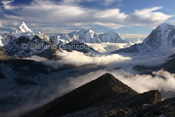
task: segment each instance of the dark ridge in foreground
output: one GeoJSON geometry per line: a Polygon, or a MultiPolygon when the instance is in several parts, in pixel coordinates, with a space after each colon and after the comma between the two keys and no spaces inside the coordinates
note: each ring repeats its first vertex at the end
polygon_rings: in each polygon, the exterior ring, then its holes
{"type": "Polygon", "coordinates": [[[66,117],[145,117],[166,116],[175,116],[175,98],[168,99],[164,101],[161,101],[161,94],[160,92],[156,90],[150,91],[140,94],[133,90],[129,87],[118,80],[112,75],[107,73],[93,81],[90,82],[80,87],[61,97],[56,99],[49,103],[41,107],[22,115],[22,117],[57,117],[61,116],[66,117]]]}
{"type": "Polygon", "coordinates": [[[132,96],[137,94],[137,92],[133,90],[129,87],[118,80],[113,76],[110,74],[104,74],[104,75],[100,77],[95,80],[88,83],[80,87],[61,97],[35,110],[24,115],[23,117],[55,117],[63,115],[85,109],[92,106],[96,105],[100,103],[104,103],[106,101],[112,100],[129,96],[132,96]]]}
{"type": "Polygon", "coordinates": [[[162,117],[175,117],[175,98],[170,98],[165,100],[152,105],[146,108],[144,108],[138,111],[138,115],[147,117],[150,116],[148,117],[152,116],[153,117],[162,115],[162,117]]]}
{"type": "Polygon", "coordinates": [[[123,97],[119,99],[113,100],[112,99],[110,103],[107,103],[101,106],[88,108],[88,109],[74,113],[63,116],[65,117],[100,117],[150,117],[148,116],[142,116],[146,113],[142,113],[140,116],[138,112],[144,108],[145,106],[145,108],[151,105],[161,101],[161,95],[159,91],[155,90],[156,91],[152,91],[146,92],[142,94],[134,95],[136,96],[123,97]]]}

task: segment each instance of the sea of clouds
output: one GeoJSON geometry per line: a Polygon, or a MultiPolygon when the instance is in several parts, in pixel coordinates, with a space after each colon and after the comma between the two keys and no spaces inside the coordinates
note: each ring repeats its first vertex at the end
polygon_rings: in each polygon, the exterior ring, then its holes
{"type": "MultiPolygon", "coordinates": [[[[163,98],[164,99],[171,97],[174,97],[175,87],[175,74],[172,74],[166,71],[161,70],[152,72],[152,75],[146,74],[138,74],[138,72],[133,70],[132,68],[137,65],[155,66],[160,65],[164,63],[168,60],[168,56],[162,55],[163,56],[150,54],[147,55],[145,54],[140,55],[136,54],[130,55],[108,54],[105,50],[103,54],[91,56],[90,55],[75,51],[70,52],[64,51],[59,52],[58,50],[57,55],[60,59],[56,61],[57,60],[49,60],[41,57],[35,56],[29,57],[25,59],[27,59],[34,60],[39,62],[43,62],[45,65],[52,66],[57,69],[57,68],[61,68],[65,65],[72,65],[76,67],[71,69],[73,70],[71,71],[77,72],[78,75],[74,76],[74,75],[66,77],[66,72],[61,72],[59,71],[55,73],[45,76],[46,77],[52,77],[58,75],[64,76],[65,74],[66,81],[65,79],[66,82],[59,84],[50,84],[51,87],[46,87],[42,89],[44,90],[36,89],[35,92],[37,93],[31,92],[34,94],[38,94],[39,90],[46,94],[51,91],[48,89],[52,88],[54,93],[50,94],[44,99],[37,103],[33,102],[32,103],[33,99],[31,99],[27,102],[26,102],[25,106],[18,108],[15,110],[11,112],[5,114],[6,117],[14,116],[15,115],[17,116],[32,109],[45,104],[56,98],[57,98],[71,91],[76,88],[85,84],[97,78],[106,73],[110,73],[116,77],[116,78],[130,87],[139,93],[141,93],[152,90],[160,90],[158,91],[162,92],[163,98]],[[103,68],[95,71],[91,70],[83,74],[78,74],[78,72],[83,72],[76,69],[77,68],[85,69],[82,67],[91,67],[92,65],[98,67],[99,67],[103,68]],[[118,69],[115,68],[120,68],[118,69]]],[[[95,45],[98,46],[100,45],[95,45]]],[[[34,98],[36,97],[31,97],[34,98]]]]}

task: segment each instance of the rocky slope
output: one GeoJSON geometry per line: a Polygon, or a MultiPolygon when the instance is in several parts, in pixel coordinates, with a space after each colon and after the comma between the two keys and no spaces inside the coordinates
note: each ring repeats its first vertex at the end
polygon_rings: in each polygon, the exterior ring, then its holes
{"type": "Polygon", "coordinates": [[[157,116],[170,117],[174,117],[175,115],[175,110],[174,112],[175,108],[175,98],[169,98],[171,99],[167,99],[163,101],[157,103],[149,106],[146,108],[142,108],[142,109],[138,111],[137,115],[139,116],[143,116],[147,117],[150,116],[148,117],[153,116],[157,116]]]}
{"type": "Polygon", "coordinates": [[[54,117],[70,113],[84,109],[98,104],[107,102],[111,100],[112,99],[124,98],[124,97],[136,95],[137,93],[126,85],[121,82],[114,77],[110,74],[105,74],[97,79],[86,84],[80,87],[61,97],[57,99],[56,99],[48,104],[44,105],[44,106],[26,114],[26,115],[23,116],[30,117],[30,116],[37,117],[46,117],[50,116],[54,117]]]}
{"type": "Polygon", "coordinates": [[[4,51],[6,50],[0,47],[0,60],[8,60],[12,58],[6,53],[8,52],[4,51]]]}
{"type": "Polygon", "coordinates": [[[41,107],[22,115],[22,117],[46,117],[48,116],[57,117],[62,115],[64,117],[75,117],[73,116],[80,117],[84,116],[89,117],[108,117],[115,116],[113,117],[128,116],[157,116],[161,115],[168,116],[175,116],[174,109],[175,107],[174,98],[168,99],[164,101],[161,101],[161,95],[159,91],[153,90],[155,91],[150,91],[140,94],[139,94],[118,80],[113,76],[110,74],[104,74],[104,75],[100,77],[95,80],[88,83],[80,87],[61,97],[56,99],[49,103],[41,107]]]}
{"type": "MultiPolygon", "coordinates": [[[[53,50],[58,48],[53,48],[52,49],[53,45],[50,41],[50,40],[47,39],[47,35],[36,35],[31,39],[27,38],[29,37],[23,36],[22,36],[16,39],[10,39],[9,44],[4,47],[9,55],[13,56],[13,57],[17,56],[15,57],[26,57],[34,55],[36,55],[40,54],[40,55],[46,51],[54,52],[55,51],[53,50]]],[[[50,53],[53,55],[49,56],[50,55],[44,56],[41,57],[51,58],[53,57],[50,57],[54,55],[54,53],[50,53]]]]}
{"type": "MultiPolygon", "coordinates": [[[[96,106],[94,106],[85,110],[70,114],[63,116],[64,117],[71,117],[73,116],[80,117],[84,116],[89,117],[126,117],[124,116],[131,117],[138,117],[140,113],[138,112],[141,111],[143,109],[148,107],[153,104],[157,103],[161,101],[161,96],[160,92],[155,90],[156,91],[152,91],[146,92],[142,94],[134,95],[136,96],[125,97],[119,98],[121,99],[112,100],[108,103],[96,106]]],[[[142,114],[143,117],[146,114],[142,114]]]]}

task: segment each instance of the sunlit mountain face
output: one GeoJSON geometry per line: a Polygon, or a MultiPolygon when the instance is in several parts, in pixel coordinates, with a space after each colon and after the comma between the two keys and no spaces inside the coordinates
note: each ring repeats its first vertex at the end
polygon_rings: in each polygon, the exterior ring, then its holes
{"type": "Polygon", "coordinates": [[[57,117],[61,116],[66,117],[85,117],[132,116],[166,116],[175,116],[175,62],[175,25],[173,0],[165,1],[160,0],[152,1],[141,1],[137,0],[133,1],[121,0],[30,0],[26,1],[18,0],[0,0],[0,96],[0,117],[57,117]]]}

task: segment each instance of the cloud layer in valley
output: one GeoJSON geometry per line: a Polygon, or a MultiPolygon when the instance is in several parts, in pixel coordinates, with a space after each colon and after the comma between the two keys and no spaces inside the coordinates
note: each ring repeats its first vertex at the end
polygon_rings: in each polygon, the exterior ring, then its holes
{"type": "MultiPolygon", "coordinates": [[[[111,71],[99,70],[101,71],[93,72],[92,72],[83,76],[81,76],[75,79],[74,78],[70,78],[70,83],[69,81],[70,86],[77,87],[90,81],[93,80],[106,73],[110,73],[112,74],[118,79],[129,86],[130,87],[137,91],[137,92],[141,93],[152,90],[157,90],[165,92],[175,92],[175,74],[170,74],[169,72],[163,71],[161,70],[157,72],[153,72],[154,76],[150,75],[134,75],[125,71],[119,70],[115,71],[111,71]]],[[[167,96],[165,95],[164,95],[165,97],[167,96]]]]}
{"type": "Polygon", "coordinates": [[[69,52],[63,51],[56,54],[61,58],[57,61],[53,61],[40,57],[34,56],[30,58],[25,58],[28,59],[38,61],[50,66],[58,67],[63,68],[61,71],[56,71],[53,73],[45,75],[41,75],[42,79],[39,78],[41,83],[45,82],[43,86],[35,88],[35,86],[33,90],[25,91],[24,96],[28,96],[30,94],[30,98],[27,102],[24,107],[21,107],[11,113],[8,113],[9,116],[17,114],[20,114],[33,108],[47,103],[55,98],[60,96],[76,88],[93,80],[106,73],[110,73],[114,75],[118,79],[140,93],[151,90],[160,90],[163,94],[163,98],[172,97],[174,93],[175,87],[175,75],[161,70],[153,73],[153,75],[141,75],[137,74],[132,70],[133,66],[138,65],[159,65],[166,62],[164,61],[168,58],[165,56],[163,57],[151,55],[150,56],[146,55],[125,57],[121,55],[116,54],[110,55],[104,55],[106,54],[99,55],[89,56],[79,52],[75,51],[69,52]],[[37,102],[33,101],[35,100],[37,94],[44,94],[44,95],[45,99],[37,102]],[[64,63],[75,66],[75,67],[64,70],[64,63]],[[94,70],[90,68],[96,67],[97,68],[94,70]],[[49,83],[49,85],[45,85],[45,83],[49,83]],[[31,94],[32,91],[32,96],[31,94]]]}
{"type": "MultiPolygon", "coordinates": [[[[21,108],[17,108],[17,109],[4,115],[4,117],[9,117],[13,115],[15,117],[15,115],[18,116],[20,114],[40,105],[47,104],[45,103],[49,102],[55,98],[65,94],[66,93],[71,91],[76,88],[85,84],[97,78],[106,73],[110,73],[116,77],[116,78],[130,87],[139,93],[141,93],[152,90],[157,90],[161,91],[163,95],[163,99],[169,98],[174,96],[175,88],[175,75],[161,70],[161,71],[156,72],[152,73],[154,74],[154,76],[148,75],[134,75],[125,71],[119,70],[115,71],[99,70],[100,71],[93,72],[87,73],[89,74],[82,75],[75,77],[69,77],[67,82],[65,82],[62,84],[58,84],[55,86],[51,86],[54,87],[55,87],[55,94],[48,96],[49,97],[37,103],[33,103],[31,98],[30,100],[26,105],[21,108]]],[[[42,91],[46,91],[47,92],[46,90],[42,90],[42,91]]]]}

